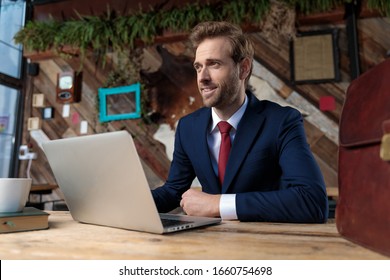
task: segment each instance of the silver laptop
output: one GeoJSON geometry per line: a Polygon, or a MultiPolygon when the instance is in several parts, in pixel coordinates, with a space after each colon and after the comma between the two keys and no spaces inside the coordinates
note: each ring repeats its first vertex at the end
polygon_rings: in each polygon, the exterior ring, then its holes
{"type": "Polygon", "coordinates": [[[85,223],[160,234],[220,223],[221,219],[217,218],[198,217],[174,214],[159,214],[155,204],[142,166],[131,135],[126,131],[120,131],[48,141],[42,144],[45,153],[60,189],[64,195],[65,201],[74,220],[85,223]],[[168,226],[162,225],[168,222],[168,226]]]}

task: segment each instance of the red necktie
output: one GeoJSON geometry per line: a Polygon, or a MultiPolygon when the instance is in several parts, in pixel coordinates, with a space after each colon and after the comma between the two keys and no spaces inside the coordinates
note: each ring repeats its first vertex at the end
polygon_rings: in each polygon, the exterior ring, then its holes
{"type": "Polygon", "coordinates": [[[217,124],[221,134],[221,142],[219,155],[218,164],[218,175],[221,187],[224,179],[225,171],[228,159],[231,146],[231,142],[229,133],[232,127],[229,123],[225,121],[222,121],[217,124]]]}

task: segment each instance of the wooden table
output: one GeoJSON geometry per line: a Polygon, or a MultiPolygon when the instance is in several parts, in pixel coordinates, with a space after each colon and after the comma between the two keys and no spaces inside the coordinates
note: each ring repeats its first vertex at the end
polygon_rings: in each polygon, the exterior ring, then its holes
{"type": "Polygon", "coordinates": [[[390,259],[384,256],[355,244],[345,239],[338,234],[334,221],[324,224],[291,224],[269,223],[244,223],[236,221],[224,221],[220,225],[164,235],[159,235],[85,224],[74,222],[68,212],[50,212],[49,223],[50,229],[44,230],[4,234],[0,234],[0,259],[92,259],[96,260],[103,259],[150,259],[270,259],[274,260],[285,259],[303,260],[308,259],[390,259]]]}

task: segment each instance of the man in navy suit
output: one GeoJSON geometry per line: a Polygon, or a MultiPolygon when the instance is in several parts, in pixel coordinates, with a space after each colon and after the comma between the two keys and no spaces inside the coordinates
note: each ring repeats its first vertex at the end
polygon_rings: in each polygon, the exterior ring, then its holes
{"type": "Polygon", "coordinates": [[[197,73],[198,88],[203,100],[204,107],[184,117],[179,121],[176,132],[173,158],[168,178],[164,185],[152,191],[159,212],[168,212],[179,206],[189,215],[219,217],[223,219],[237,219],[241,221],[257,221],[319,223],[326,222],[328,215],[328,201],[323,177],[307,143],[301,114],[293,108],[280,106],[270,101],[259,101],[246,87],[252,71],[253,47],[251,43],[239,27],[226,22],[206,22],[197,25],[189,37],[195,48],[194,66],[197,73]],[[218,169],[218,162],[221,137],[218,122],[227,121],[231,128],[229,132],[231,147],[225,172],[221,184],[217,176],[222,174],[218,169]],[[189,188],[196,176],[201,184],[202,192],[189,188]]]}

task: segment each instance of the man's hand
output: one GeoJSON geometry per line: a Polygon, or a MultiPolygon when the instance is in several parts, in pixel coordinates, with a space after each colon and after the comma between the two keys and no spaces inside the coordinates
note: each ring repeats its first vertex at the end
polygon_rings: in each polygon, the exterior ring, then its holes
{"type": "Polygon", "coordinates": [[[182,195],[182,199],[180,205],[187,214],[193,216],[219,217],[220,215],[219,207],[220,199],[221,195],[213,195],[209,194],[193,189],[189,189],[182,195]]]}

